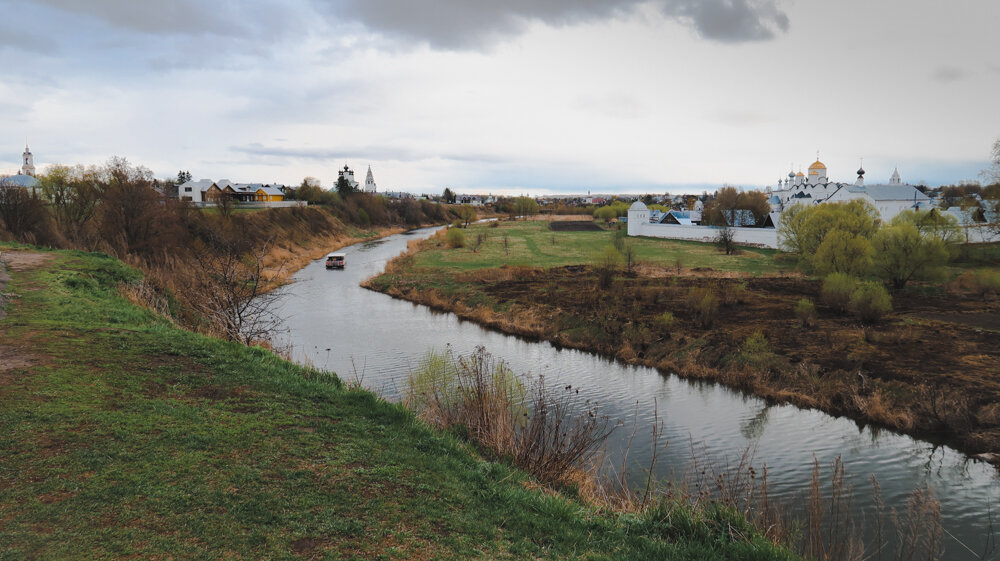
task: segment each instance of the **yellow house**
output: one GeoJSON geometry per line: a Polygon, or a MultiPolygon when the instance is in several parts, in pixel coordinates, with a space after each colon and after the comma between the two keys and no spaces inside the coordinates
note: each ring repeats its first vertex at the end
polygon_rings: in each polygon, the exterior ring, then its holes
{"type": "Polygon", "coordinates": [[[255,193],[255,200],[265,202],[274,202],[283,201],[284,197],[284,193],[278,188],[269,186],[264,186],[257,189],[255,193]]]}

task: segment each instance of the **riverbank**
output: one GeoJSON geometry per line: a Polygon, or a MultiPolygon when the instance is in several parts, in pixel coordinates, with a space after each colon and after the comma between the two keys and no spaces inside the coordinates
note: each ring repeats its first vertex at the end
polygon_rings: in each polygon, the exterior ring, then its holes
{"type": "Polygon", "coordinates": [[[366,390],[347,387],[334,375],[288,362],[269,352],[188,332],[118,296],[119,286],[137,281],[140,273],[103,254],[62,251],[36,253],[4,246],[17,256],[9,270],[7,315],[0,323],[0,549],[5,557],[43,559],[205,558],[566,559],[794,559],[791,554],[770,544],[733,513],[719,509],[691,510],[666,502],[639,514],[620,514],[589,506],[569,495],[542,488],[528,476],[505,463],[486,460],[462,440],[429,428],[400,406],[382,401],[366,390]]]}
{"type": "Polygon", "coordinates": [[[995,344],[999,331],[1000,302],[964,291],[960,286],[918,287],[894,295],[894,311],[876,326],[867,326],[819,305],[819,282],[780,270],[788,267],[756,249],[728,259],[709,245],[645,240],[637,253],[657,256],[601,290],[593,256],[615,234],[586,232],[591,253],[574,257],[574,242],[557,237],[575,234],[544,232],[506,223],[482,230],[490,237],[477,252],[448,248],[441,238],[413,245],[409,253],[390,264],[385,273],[364,283],[369,288],[448,312],[507,333],[541,339],[687,377],[711,380],[778,402],[819,409],[950,445],[993,462],[1000,451],[1000,353],[995,344]],[[792,312],[802,297],[816,301],[818,313],[814,325],[805,328],[792,312]],[[708,294],[714,303],[706,312],[696,306],[708,294]],[[546,267],[526,266],[541,261],[546,267]]]}

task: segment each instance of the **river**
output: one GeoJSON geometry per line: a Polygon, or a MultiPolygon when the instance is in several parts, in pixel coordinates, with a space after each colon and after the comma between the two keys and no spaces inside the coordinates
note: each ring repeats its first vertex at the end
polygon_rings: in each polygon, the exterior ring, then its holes
{"type": "MultiPolygon", "coordinates": [[[[607,457],[620,463],[638,401],[638,433],[630,448],[628,469],[633,481],[641,478],[652,452],[649,428],[654,422],[654,399],[669,445],[660,453],[655,474],[664,478],[690,470],[692,453],[717,465],[736,464],[745,449],[753,450],[755,465],[767,464],[771,499],[800,504],[807,492],[815,458],[821,467],[826,488],[835,458],[842,457],[859,508],[871,502],[870,476],[877,476],[886,505],[902,510],[912,489],[927,485],[940,501],[944,528],[976,553],[984,550],[989,511],[1000,502],[1000,477],[991,465],[971,460],[951,448],[859,424],[851,420],[786,405],[768,405],[764,400],[712,383],[689,381],[648,368],[625,365],[587,353],[498,333],[449,315],[361,288],[359,282],[382,271],[386,262],[405,250],[407,240],[431,235],[435,229],[428,228],[344,248],[347,265],[344,270],[326,270],[321,259],[300,270],[280,297],[277,311],[284,319],[295,360],[338,373],[345,380],[355,379],[390,400],[399,399],[409,374],[429,349],[443,351],[449,344],[456,354],[468,354],[480,345],[518,371],[543,376],[554,386],[572,385],[583,398],[599,403],[601,413],[628,423],[609,438],[607,457]]],[[[946,559],[977,559],[953,538],[946,536],[946,559]]]]}

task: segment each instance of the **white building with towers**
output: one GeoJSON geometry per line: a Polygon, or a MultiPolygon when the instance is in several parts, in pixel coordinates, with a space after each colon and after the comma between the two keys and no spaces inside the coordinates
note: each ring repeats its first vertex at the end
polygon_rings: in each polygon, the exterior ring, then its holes
{"type": "Polygon", "coordinates": [[[334,190],[336,190],[336,186],[339,182],[340,178],[344,178],[348,183],[352,189],[357,189],[359,185],[355,178],[354,172],[346,163],[342,170],[338,170],[338,178],[337,183],[334,184],[334,190]]]}
{"type": "Polygon", "coordinates": [[[26,144],[24,152],[21,159],[21,167],[18,173],[14,175],[6,176],[0,175],[0,187],[22,187],[34,189],[38,186],[39,182],[36,178],[36,170],[33,159],[33,155],[26,144]]]}
{"type": "Polygon", "coordinates": [[[355,178],[355,173],[347,164],[340,170],[338,170],[338,181],[334,185],[334,190],[341,177],[346,180],[353,190],[361,191],[372,194],[376,193],[377,187],[370,165],[369,164],[363,188],[355,178]]]}
{"type": "Polygon", "coordinates": [[[827,202],[840,202],[855,199],[865,199],[877,209],[883,221],[888,221],[904,210],[928,208],[931,204],[931,199],[915,187],[903,182],[897,168],[895,168],[887,183],[865,185],[864,177],[866,172],[862,166],[858,168],[856,180],[852,183],[831,182],[827,174],[827,166],[820,161],[817,153],[817,159],[808,169],[808,176],[800,172],[789,172],[787,179],[779,179],[776,190],[769,188],[769,201],[774,212],[782,212],[795,205],[800,204],[812,205],[827,202]]]}

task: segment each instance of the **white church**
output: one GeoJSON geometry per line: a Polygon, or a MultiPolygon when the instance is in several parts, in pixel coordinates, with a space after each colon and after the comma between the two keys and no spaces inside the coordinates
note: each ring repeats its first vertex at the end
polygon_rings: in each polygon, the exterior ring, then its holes
{"type": "MultiPolygon", "coordinates": [[[[362,190],[367,193],[373,194],[377,192],[377,188],[370,165],[368,167],[365,183],[363,189],[360,188],[360,185],[355,179],[354,171],[345,165],[343,169],[338,171],[338,183],[340,177],[345,178],[350,186],[356,190],[362,190]]],[[[336,182],[333,188],[336,189],[336,182]]]]}
{"type": "Polygon", "coordinates": [[[925,209],[932,206],[932,200],[914,186],[903,182],[897,168],[894,170],[887,183],[871,184],[866,185],[864,178],[866,172],[861,166],[857,172],[857,177],[854,183],[830,182],[827,173],[827,167],[818,159],[808,167],[808,176],[800,172],[788,172],[788,179],[779,179],[776,189],[769,188],[769,201],[774,212],[780,213],[797,204],[815,204],[863,199],[871,203],[878,211],[882,220],[888,222],[903,210],[912,209],[925,209]]]}
{"type": "Polygon", "coordinates": [[[22,165],[18,174],[5,177],[0,177],[0,185],[5,186],[12,186],[30,188],[35,188],[39,183],[36,177],[36,170],[33,159],[33,155],[26,143],[24,152],[21,159],[22,165]]]}

